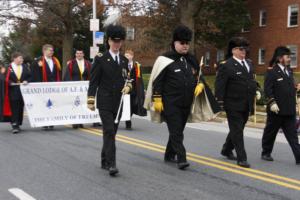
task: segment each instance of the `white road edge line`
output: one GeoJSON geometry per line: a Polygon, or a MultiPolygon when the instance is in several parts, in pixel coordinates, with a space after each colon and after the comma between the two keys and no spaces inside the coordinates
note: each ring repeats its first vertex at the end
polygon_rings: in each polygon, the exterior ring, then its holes
{"type": "Polygon", "coordinates": [[[14,195],[16,197],[21,200],[37,200],[22,190],[18,188],[11,188],[7,190],[14,195]]]}

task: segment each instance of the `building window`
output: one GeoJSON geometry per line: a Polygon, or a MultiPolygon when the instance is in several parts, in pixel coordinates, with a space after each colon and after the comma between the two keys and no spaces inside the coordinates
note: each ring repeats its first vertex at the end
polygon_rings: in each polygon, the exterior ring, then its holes
{"type": "Polygon", "coordinates": [[[205,63],[204,61],[205,67],[209,67],[210,61],[210,52],[206,52],[205,55],[205,63]]]}
{"type": "Polygon", "coordinates": [[[217,62],[219,62],[223,60],[224,60],[225,56],[224,55],[224,50],[217,50],[217,62]]]}
{"type": "Polygon", "coordinates": [[[290,5],[288,8],[288,27],[293,27],[298,26],[298,18],[299,6],[297,5],[290,5]]]}
{"type": "Polygon", "coordinates": [[[291,59],[291,63],[290,64],[291,68],[297,68],[297,64],[298,50],[297,45],[288,45],[287,47],[289,48],[291,52],[291,57],[290,55],[291,59]]]}
{"type": "Polygon", "coordinates": [[[260,13],[259,21],[260,19],[259,24],[260,27],[266,26],[267,18],[267,12],[265,10],[261,10],[260,13]]]}
{"type": "Polygon", "coordinates": [[[134,40],[135,38],[135,29],[132,27],[127,27],[126,33],[127,31],[126,35],[126,39],[129,40],[134,40]]]}
{"type": "Polygon", "coordinates": [[[258,64],[260,65],[264,65],[265,63],[265,54],[266,52],[264,48],[260,48],[259,50],[258,57],[258,64]]]}
{"type": "MultiPolygon", "coordinates": [[[[243,32],[241,33],[250,32],[250,24],[246,25],[246,26],[242,28],[241,32],[243,32]]],[[[251,16],[249,13],[247,16],[249,19],[250,22],[251,20],[251,16]]]]}

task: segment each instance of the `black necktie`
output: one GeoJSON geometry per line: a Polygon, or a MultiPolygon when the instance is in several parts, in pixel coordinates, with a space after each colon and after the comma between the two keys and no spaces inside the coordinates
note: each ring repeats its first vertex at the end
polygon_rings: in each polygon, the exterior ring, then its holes
{"type": "Polygon", "coordinates": [[[285,72],[288,77],[289,77],[289,73],[287,69],[285,69],[285,72]]]}
{"type": "Polygon", "coordinates": [[[116,54],[115,58],[115,62],[118,64],[119,64],[118,57],[116,54]]]}
{"type": "Polygon", "coordinates": [[[244,61],[242,61],[242,65],[247,71],[248,72],[249,72],[248,68],[246,67],[248,66],[246,66],[244,61]]]}

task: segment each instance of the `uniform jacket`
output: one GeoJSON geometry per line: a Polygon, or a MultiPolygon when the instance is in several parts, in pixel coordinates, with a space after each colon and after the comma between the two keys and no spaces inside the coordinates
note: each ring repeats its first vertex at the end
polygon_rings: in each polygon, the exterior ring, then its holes
{"type": "MultiPolygon", "coordinates": [[[[215,117],[216,113],[220,111],[214,108],[219,108],[207,84],[203,83],[207,86],[204,91],[196,98],[194,98],[194,91],[197,81],[196,77],[198,69],[197,70],[198,65],[196,59],[192,57],[187,59],[190,64],[189,68],[186,68],[185,61],[180,59],[178,60],[174,60],[167,53],[163,56],[159,56],[155,62],[151,74],[146,95],[144,106],[146,109],[150,110],[151,117],[151,121],[160,123],[164,121],[161,114],[154,111],[152,99],[153,99],[153,95],[162,95],[163,101],[164,109],[169,106],[169,110],[164,110],[164,114],[166,112],[172,113],[172,106],[186,107],[190,107],[191,111],[189,117],[188,122],[195,122],[193,123],[210,120],[215,117]],[[193,59],[195,63],[191,62],[189,59],[193,59]],[[217,107],[210,105],[215,104],[217,107]]],[[[205,81],[202,76],[200,81],[205,81]]]]}
{"type": "Polygon", "coordinates": [[[244,67],[237,61],[232,57],[227,60],[221,63],[220,64],[216,78],[215,87],[215,94],[217,101],[224,105],[224,110],[231,110],[245,112],[245,111],[254,112],[254,100],[256,93],[257,87],[257,83],[255,79],[254,72],[254,68],[250,60],[247,60],[247,63],[250,68],[249,73],[245,67],[244,67]]]}
{"type": "Polygon", "coordinates": [[[109,52],[105,52],[102,56],[96,56],[91,70],[91,77],[89,85],[88,94],[89,97],[95,97],[97,93],[97,108],[100,110],[106,110],[114,112],[117,112],[122,95],[121,91],[124,86],[125,81],[128,77],[129,72],[128,69],[128,61],[126,57],[119,55],[119,64],[116,63],[109,52]]]}
{"type": "Polygon", "coordinates": [[[194,90],[197,83],[197,73],[199,70],[199,66],[197,61],[195,57],[190,54],[183,56],[173,51],[164,54],[164,56],[169,58],[174,61],[168,65],[159,75],[153,82],[153,95],[162,95],[165,111],[165,113],[172,113],[171,107],[173,106],[186,107],[190,107],[192,103],[194,94],[194,90]]]}
{"type": "Polygon", "coordinates": [[[268,102],[267,107],[267,112],[270,113],[275,114],[270,111],[270,105],[271,105],[276,102],[280,110],[278,114],[281,115],[295,115],[296,113],[296,91],[294,83],[293,72],[288,67],[289,75],[289,76],[281,70],[281,68],[277,65],[274,66],[274,67],[267,70],[265,77],[264,91],[268,102]]]}

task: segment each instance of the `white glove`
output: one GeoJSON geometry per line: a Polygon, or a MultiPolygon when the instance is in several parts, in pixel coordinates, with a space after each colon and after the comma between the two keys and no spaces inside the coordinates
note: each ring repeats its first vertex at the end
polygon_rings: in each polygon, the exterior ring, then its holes
{"type": "Polygon", "coordinates": [[[277,114],[278,114],[279,110],[280,112],[278,105],[275,103],[273,103],[270,108],[271,111],[277,114]]]}
{"type": "Polygon", "coordinates": [[[260,100],[261,99],[261,95],[260,91],[256,91],[256,100],[260,100]]]}

